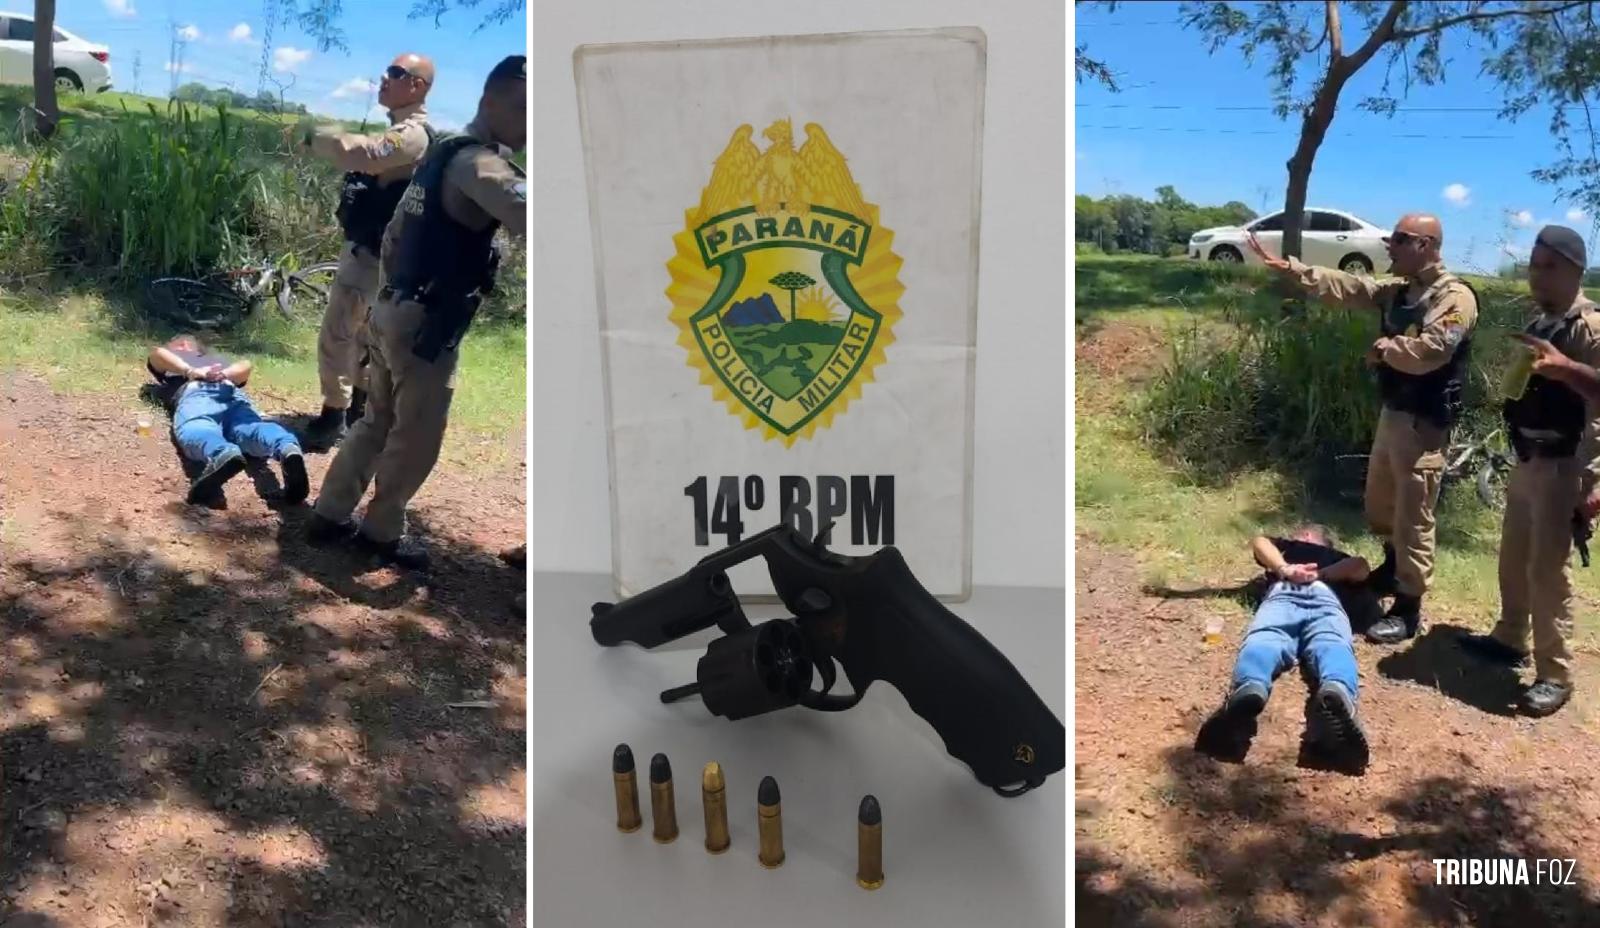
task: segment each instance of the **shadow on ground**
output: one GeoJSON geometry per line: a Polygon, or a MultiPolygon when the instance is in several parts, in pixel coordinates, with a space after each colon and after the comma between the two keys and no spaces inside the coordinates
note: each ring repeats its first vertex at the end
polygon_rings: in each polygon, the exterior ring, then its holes
{"type": "Polygon", "coordinates": [[[1181,880],[1171,873],[1147,874],[1127,867],[1080,837],[1075,879],[1077,924],[1091,926],[1229,925],[1239,928],[1288,928],[1332,917],[1339,924],[1395,923],[1409,911],[1415,924],[1578,926],[1600,924],[1600,903],[1594,886],[1580,872],[1571,886],[1436,885],[1432,861],[1437,858],[1476,859],[1520,858],[1528,862],[1530,879],[1535,860],[1571,858],[1573,853],[1540,841],[1530,793],[1479,785],[1442,775],[1414,783],[1393,796],[1373,796],[1373,805],[1396,823],[1378,834],[1356,833],[1317,819],[1314,805],[1297,798],[1287,783],[1256,770],[1220,765],[1185,748],[1173,748],[1164,755],[1176,806],[1187,811],[1174,830],[1182,859],[1181,880]]]}
{"type": "MultiPolygon", "coordinates": [[[[5,783],[0,802],[0,920],[7,925],[81,925],[76,916],[7,910],[18,890],[84,859],[67,824],[174,804],[212,817],[232,837],[282,830],[308,836],[315,853],[294,863],[247,856],[214,862],[227,894],[228,925],[507,924],[523,910],[525,826],[487,818],[473,807],[472,796],[521,780],[526,740],[521,711],[450,709],[447,702],[483,697],[501,679],[521,673],[523,628],[508,608],[523,579],[488,552],[431,538],[439,567],[428,582],[408,577],[375,587],[357,560],[313,552],[297,540],[304,509],[285,515],[280,555],[270,543],[238,544],[226,571],[187,571],[95,528],[84,529],[72,559],[15,560],[0,567],[0,615],[6,631],[0,697],[9,715],[31,706],[32,720],[0,732],[5,783]],[[95,600],[104,602],[103,616],[84,611],[95,600]]],[[[208,544],[234,544],[221,526],[201,526],[208,544]]]]}
{"type": "Polygon", "coordinates": [[[1485,713],[1508,717],[1516,714],[1516,704],[1523,690],[1519,675],[1514,668],[1475,658],[1460,647],[1460,637],[1474,630],[1450,624],[1437,624],[1426,627],[1423,634],[1401,649],[1380,659],[1377,663],[1379,673],[1390,679],[1417,683],[1485,713]]]}

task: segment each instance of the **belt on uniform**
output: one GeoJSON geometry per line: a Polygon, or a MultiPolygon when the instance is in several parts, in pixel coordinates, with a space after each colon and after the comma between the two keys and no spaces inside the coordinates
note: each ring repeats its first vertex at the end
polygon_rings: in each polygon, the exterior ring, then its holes
{"type": "Polygon", "coordinates": [[[392,286],[383,286],[378,293],[378,299],[393,302],[421,302],[422,290],[414,288],[403,289],[392,286]]]}

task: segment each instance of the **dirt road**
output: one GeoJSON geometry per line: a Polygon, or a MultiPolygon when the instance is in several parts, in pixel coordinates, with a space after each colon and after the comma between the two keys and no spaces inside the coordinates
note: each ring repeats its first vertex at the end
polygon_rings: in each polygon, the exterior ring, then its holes
{"type": "MultiPolygon", "coordinates": [[[[128,395],[64,397],[28,374],[0,374],[0,825],[0,926],[389,926],[524,925],[525,626],[511,604],[524,578],[495,557],[523,537],[524,472],[436,471],[412,513],[437,562],[426,581],[379,566],[358,555],[310,548],[301,539],[307,508],[275,509],[276,466],[251,471],[229,483],[225,510],[183,504],[187,481],[159,411],[150,438],[135,434],[136,399],[128,395]]],[[[313,455],[313,489],[330,459],[313,455]]]]}

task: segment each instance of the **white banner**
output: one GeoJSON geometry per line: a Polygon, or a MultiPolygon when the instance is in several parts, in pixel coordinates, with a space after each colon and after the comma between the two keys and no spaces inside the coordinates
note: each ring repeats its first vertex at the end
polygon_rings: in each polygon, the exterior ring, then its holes
{"type": "MultiPolygon", "coordinates": [[[[938,30],[580,47],[575,58],[590,200],[607,392],[615,582],[627,596],[681,573],[703,556],[784,520],[811,536],[831,521],[830,548],[860,555],[894,543],[933,594],[964,598],[970,587],[973,381],[985,40],[978,29],[938,30]]],[[[758,564],[733,575],[740,594],[770,595],[771,584],[758,564]]]]}

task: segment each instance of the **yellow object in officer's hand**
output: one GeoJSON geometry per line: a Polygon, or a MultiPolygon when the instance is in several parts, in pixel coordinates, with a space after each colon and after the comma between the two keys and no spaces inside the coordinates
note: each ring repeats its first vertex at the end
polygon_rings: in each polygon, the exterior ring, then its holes
{"type": "Polygon", "coordinates": [[[1519,346],[1515,354],[1515,359],[1504,380],[1502,388],[1503,399],[1516,400],[1523,396],[1531,377],[1535,354],[1533,350],[1525,346],[1519,346]]]}

